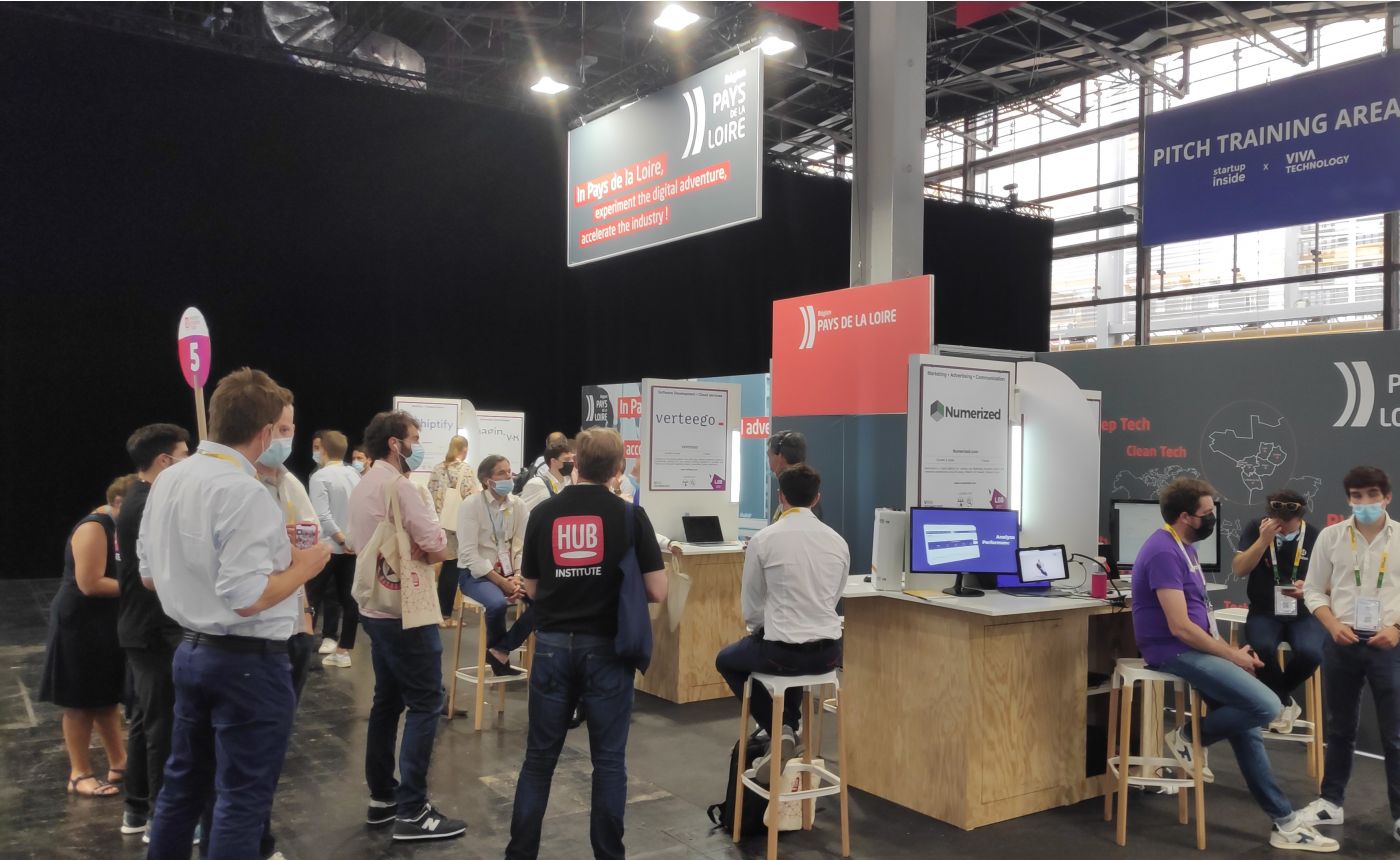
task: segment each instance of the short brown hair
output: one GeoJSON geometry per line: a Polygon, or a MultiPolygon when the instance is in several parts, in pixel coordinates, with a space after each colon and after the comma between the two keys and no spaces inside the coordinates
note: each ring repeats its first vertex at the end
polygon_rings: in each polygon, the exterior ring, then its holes
{"type": "Polygon", "coordinates": [[[583,480],[595,483],[603,483],[613,478],[624,465],[624,448],[622,439],[618,432],[610,428],[589,428],[579,433],[573,443],[573,449],[576,455],[576,470],[583,480]]]}
{"type": "Polygon", "coordinates": [[[343,433],[333,430],[324,430],[319,432],[319,436],[324,454],[328,460],[343,461],[348,447],[348,439],[343,433]]]}
{"type": "Polygon", "coordinates": [[[364,443],[368,456],[376,461],[387,459],[390,453],[388,441],[392,438],[404,439],[410,427],[420,427],[416,419],[406,411],[397,411],[387,411],[376,414],[364,432],[364,443]]]}
{"type": "Polygon", "coordinates": [[[1164,523],[1174,523],[1182,513],[1194,516],[1201,498],[1208,496],[1215,497],[1216,490],[1206,481],[1193,478],[1176,478],[1163,489],[1159,496],[1159,503],[1164,523]]]}
{"type": "Polygon", "coordinates": [[[498,464],[508,459],[505,456],[497,454],[492,454],[484,458],[479,464],[477,471],[477,476],[478,480],[483,487],[488,487],[491,481],[491,477],[498,464]]]}
{"type": "Polygon", "coordinates": [[[114,505],[117,499],[126,496],[132,487],[140,480],[137,474],[129,474],[114,479],[107,487],[105,496],[108,506],[114,505]]]}
{"type": "Polygon", "coordinates": [[[810,508],[819,494],[821,481],[818,471],[809,465],[802,463],[784,468],[778,475],[779,488],[788,505],[792,507],[810,508]]]}
{"type": "Polygon", "coordinates": [[[244,367],[230,373],[221,379],[216,386],[209,405],[209,433],[211,440],[217,443],[236,446],[249,442],[267,426],[278,421],[285,407],[292,405],[292,393],[279,385],[262,371],[244,367]]]}
{"type": "Polygon", "coordinates": [[[1357,466],[1349,470],[1343,479],[1343,489],[1349,493],[1353,490],[1375,487],[1384,495],[1391,496],[1391,486],[1388,476],[1382,469],[1371,466],[1357,466]]]}
{"type": "Polygon", "coordinates": [[[545,462],[558,459],[568,453],[575,451],[575,443],[565,437],[555,441],[547,447],[544,454],[545,462]]]}

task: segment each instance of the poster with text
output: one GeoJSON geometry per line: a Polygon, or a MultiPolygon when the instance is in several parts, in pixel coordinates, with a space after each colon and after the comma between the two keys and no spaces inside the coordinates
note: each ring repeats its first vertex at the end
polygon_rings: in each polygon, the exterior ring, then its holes
{"type": "Polygon", "coordinates": [[[419,423],[420,443],[424,447],[425,453],[422,463],[413,473],[430,474],[433,468],[444,460],[451,439],[464,426],[462,401],[458,399],[423,397],[397,397],[393,398],[393,409],[408,412],[419,423]]]}
{"type": "Polygon", "coordinates": [[[479,464],[486,456],[497,455],[506,457],[512,468],[517,470],[524,465],[524,446],[525,414],[521,412],[477,410],[478,431],[476,441],[471,448],[468,459],[471,464],[479,464]]]}
{"type": "Polygon", "coordinates": [[[646,448],[648,460],[649,489],[655,491],[680,490],[701,490],[726,491],[729,485],[730,429],[727,425],[729,406],[729,390],[702,387],[654,385],[650,391],[650,425],[646,448]]]}
{"type": "Polygon", "coordinates": [[[1010,490],[1010,418],[1011,371],[923,363],[920,367],[920,417],[918,505],[932,507],[1006,508],[1010,490]]]}

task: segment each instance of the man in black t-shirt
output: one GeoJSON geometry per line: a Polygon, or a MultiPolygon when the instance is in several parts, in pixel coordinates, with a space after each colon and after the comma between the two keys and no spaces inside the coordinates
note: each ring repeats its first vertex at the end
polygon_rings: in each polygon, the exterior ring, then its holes
{"type": "Polygon", "coordinates": [[[165,614],[156,593],[141,582],[137,538],[151,484],[162,471],[188,456],[190,436],[183,427],[162,423],[142,426],[130,436],[125,446],[140,479],[126,495],[115,525],[118,550],[119,614],[118,639],[126,654],[135,696],[127,737],[128,769],[125,780],[125,805],[121,833],[129,835],[143,833],[152,814],[170,750],[174,703],[172,660],[183,633],[179,625],[165,614]]]}
{"type": "Polygon", "coordinates": [[[1235,577],[1248,577],[1249,612],[1246,624],[1246,639],[1264,664],[1256,676],[1278,696],[1285,707],[1279,718],[1269,725],[1269,730],[1289,734],[1302,709],[1292,698],[1292,692],[1318,669],[1328,633],[1303,604],[1302,589],[1318,530],[1306,522],[1307,501],[1296,492],[1285,490],[1268,497],[1268,517],[1250,522],[1240,536],[1240,550],[1231,564],[1235,577]],[[1277,652],[1281,642],[1289,642],[1292,652],[1285,669],[1279,670],[1277,652]]]}
{"type": "Polygon", "coordinates": [[[541,832],[552,777],[576,704],[585,704],[594,772],[590,840],[595,858],[624,858],[623,821],[626,796],[625,753],[633,699],[634,670],[616,656],[614,642],[618,629],[619,595],[623,580],[621,564],[629,549],[634,548],[649,602],[662,602],[666,596],[666,575],[653,528],[644,511],[614,495],[605,484],[620,473],[624,465],[622,439],[614,429],[589,428],[575,438],[575,483],[533,509],[526,527],[521,570],[526,594],[532,599],[536,625],[536,648],[531,669],[527,749],[516,790],[507,860],[532,860],[538,856],[541,832]]]}

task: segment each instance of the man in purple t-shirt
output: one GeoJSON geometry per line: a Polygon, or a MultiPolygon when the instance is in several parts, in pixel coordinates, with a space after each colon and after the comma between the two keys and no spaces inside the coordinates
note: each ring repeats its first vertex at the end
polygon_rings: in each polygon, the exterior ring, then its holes
{"type": "MultiPolygon", "coordinates": [[[[1134,636],[1147,665],[1182,678],[1192,685],[1210,705],[1209,715],[1200,721],[1202,747],[1228,739],[1251,794],[1273,821],[1269,842],[1274,848],[1323,852],[1339,851],[1339,843],[1304,823],[1276,783],[1264,747],[1261,730],[1280,715],[1280,699],[1252,674],[1263,665],[1248,646],[1237,650],[1219,637],[1210,612],[1205,582],[1194,544],[1211,536],[1216,524],[1214,489],[1202,480],[1177,478],[1162,491],[1159,501],[1165,526],[1144,543],[1134,563],[1132,582],[1134,636]]],[[[1190,723],[1164,738],[1174,758],[1187,770],[1193,769],[1190,723]]],[[[1203,777],[1213,782],[1213,776],[1202,760],[1203,777]]]]}

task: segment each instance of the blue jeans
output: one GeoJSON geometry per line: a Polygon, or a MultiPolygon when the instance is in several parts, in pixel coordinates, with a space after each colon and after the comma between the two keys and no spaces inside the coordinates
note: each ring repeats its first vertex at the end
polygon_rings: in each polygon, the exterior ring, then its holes
{"type": "MultiPolygon", "coordinates": [[[[1182,678],[1194,687],[1210,706],[1209,715],[1200,721],[1202,746],[1209,746],[1223,739],[1229,741],[1251,794],[1264,811],[1277,822],[1287,821],[1294,814],[1291,804],[1274,779],[1260,729],[1278,717],[1281,709],[1277,695],[1250,673],[1221,657],[1190,650],[1167,661],[1157,668],[1182,678]]],[[[1190,723],[1186,727],[1189,736],[1190,723]]]]}
{"type": "Polygon", "coordinates": [[[211,860],[246,860],[257,855],[288,745],[295,703],[290,662],[286,653],[238,653],[182,641],[176,652],[172,667],[175,692],[175,718],[169,758],[152,828],[148,860],[189,859],[194,829],[212,792],[216,795],[211,829],[205,835],[211,860]]]}
{"type": "Polygon", "coordinates": [[[633,701],[634,672],[616,658],[612,638],[581,634],[538,632],[530,679],[527,750],[517,785],[511,824],[511,839],[506,851],[506,860],[534,860],[539,853],[542,824],[548,802],[553,774],[575,709],[581,699],[585,707],[593,768],[590,837],[594,858],[624,859],[623,826],[626,797],[625,755],[633,701]]]}
{"type": "Polygon", "coordinates": [[[433,625],[404,630],[401,619],[376,619],[361,616],[361,624],[370,638],[375,687],[367,731],[365,773],[371,799],[397,802],[400,815],[414,815],[427,801],[427,776],[438,723],[444,700],[441,659],[442,645],[439,627],[433,625]],[[400,715],[406,711],[398,758],[399,780],[395,780],[395,745],[400,715]]]}
{"type": "Polygon", "coordinates": [[[1392,817],[1400,820],[1400,702],[1396,699],[1400,686],[1400,649],[1381,650],[1363,643],[1342,647],[1329,639],[1324,650],[1324,696],[1327,711],[1325,724],[1326,752],[1322,797],[1338,805],[1342,804],[1352,768],[1355,742],[1360,720],[1359,708],[1363,685],[1370,684],[1384,756],[1389,805],[1392,817]]]}
{"type": "Polygon", "coordinates": [[[463,594],[484,606],[488,648],[509,652],[519,648],[534,630],[534,612],[528,606],[508,632],[506,625],[506,615],[509,604],[500,588],[485,578],[476,578],[467,569],[460,574],[459,586],[463,594]]]}
{"type": "Polygon", "coordinates": [[[1271,614],[1251,613],[1246,621],[1246,640],[1255,650],[1264,666],[1257,671],[1257,678],[1273,691],[1284,705],[1289,704],[1294,690],[1314,673],[1322,661],[1323,648],[1329,637],[1321,623],[1310,614],[1293,617],[1278,617],[1271,614]],[[1291,645],[1292,653],[1284,669],[1279,669],[1277,655],[1279,644],[1286,641],[1291,645]]]}

